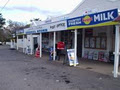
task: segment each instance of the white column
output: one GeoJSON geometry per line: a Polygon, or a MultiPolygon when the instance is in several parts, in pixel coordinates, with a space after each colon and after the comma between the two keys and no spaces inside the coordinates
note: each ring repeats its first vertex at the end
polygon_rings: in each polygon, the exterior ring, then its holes
{"type": "Polygon", "coordinates": [[[33,53],[33,35],[32,34],[30,35],[31,41],[30,39],[31,43],[31,56],[33,53]]]}
{"type": "Polygon", "coordinates": [[[116,29],[115,38],[115,51],[114,55],[115,53],[114,57],[115,55],[114,60],[114,77],[116,78],[118,76],[118,72],[119,60],[119,34],[120,36],[119,29],[119,25],[116,25],[116,29]]]}
{"type": "Polygon", "coordinates": [[[40,42],[39,40],[40,44],[38,45],[40,45],[39,50],[40,48],[40,57],[42,57],[42,33],[40,33],[40,42]]]}
{"type": "Polygon", "coordinates": [[[77,56],[77,29],[75,29],[74,36],[75,40],[73,41],[75,42],[74,45],[74,53],[75,55],[74,66],[76,66],[77,56]]]}
{"type": "Polygon", "coordinates": [[[23,37],[23,53],[25,52],[24,49],[25,51],[25,47],[24,43],[25,45],[24,34],[23,37]]]}
{"type": "Polygon", "coordinates": [[[15,50],[15,39],[13,39],[13,47],[15,50]]]}
{"type": "Polygon", "coordinates": [[[13,42],[11,38],[10,48],[12,49],[13,47],[13,42]]]}
{"type": "Polygon", "coordinates": [[[83,29],[82,32],[82,57],[84,57],[84,44],[85,40],[84,42],[85,38],[85,29],[83,29]]]}
{"type": "Polygon", "coordinates": [[[18,34],[17,36],[17,51],[18,49],[18,34]]]}
{"type": "Polygon", "coordinates": [[[53,56],[53,60],[55,60],[56,53],[55,50],[56,46],[55,48],[56,40],[56,32],[54,32],[54,43],[53,48],[54,52],[53,56]]]}

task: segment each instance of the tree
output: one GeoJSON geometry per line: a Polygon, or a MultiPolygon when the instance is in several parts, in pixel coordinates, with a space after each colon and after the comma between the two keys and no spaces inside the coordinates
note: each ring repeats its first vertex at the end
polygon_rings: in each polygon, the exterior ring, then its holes
{"type": "Polygon", "coordinates": [[[7,21],[8,25],[8,27],[7,25],[8,29],[12,32],[10,33],[15,33],[17,29],[18,30],[23,29],[25,26],[23,23],[10,20],[7,21]]]}
{"type": "Polygon", "coordinates": [[[25,25],[24,23],[10,20],[8,20],[7,23],[7,28],[6,26],[5,30],[7,33],[6,38],[7,36],[7,39],[13,38],[13,33],[15,36],[15,40],[16,38],[16,31],[19,30],[27,28],[31,27],[30,26],[29,24],[25,25]]]}
{"type": "Polygon", "coordinates": [[[3,18],[1,12],[0,15],[0,41],[4,41],[5,35],[4,37],[4,32],[3,27],[5,24],[5,19],[3,18]]]}
{"type": "Polygon", "coordinates": [[[3,18],[1,12],[0,15],[0,29],[2,29],[5,24],[5,19],[3,18]]]}

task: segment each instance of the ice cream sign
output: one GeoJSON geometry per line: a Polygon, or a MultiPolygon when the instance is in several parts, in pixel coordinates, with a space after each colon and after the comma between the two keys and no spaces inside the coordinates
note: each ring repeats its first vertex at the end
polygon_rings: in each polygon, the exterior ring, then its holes
{"type": "Polygon", "coordinates": [[[83,28],[92,27],[101,26],[110,25],[114,25],[118,22],[112,22],[117,16],[118,18],[118,9],[112,9],[114,10],[110,10],[102,12],[92,14],[84,16],[77,17],[73,18],[67,20],[67,27],[68,29],[83,28]]]}

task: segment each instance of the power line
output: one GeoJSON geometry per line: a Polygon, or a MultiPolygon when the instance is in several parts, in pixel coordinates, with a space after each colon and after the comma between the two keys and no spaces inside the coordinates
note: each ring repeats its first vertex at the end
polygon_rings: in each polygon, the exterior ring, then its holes
{"type": "Polygon", "coordinates": [[[6,6],[10,0],[8,0],[5,4],[1,9],[0,12],[2,12],[2,11],[6,6]]]}

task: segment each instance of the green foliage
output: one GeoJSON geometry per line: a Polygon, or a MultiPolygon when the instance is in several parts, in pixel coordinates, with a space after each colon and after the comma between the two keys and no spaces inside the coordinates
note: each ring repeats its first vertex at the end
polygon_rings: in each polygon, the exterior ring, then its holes
{"type": "Polygon", "coordinates": [[[5,24],[5,20],[2,16],[2,14],[0,14],[0,30],[5,24]]]}
{"type": "Polygon", "coordinates": [[[4,41],[5,37],[3,27],[5,24],[5,19],[3,18],[1,12],[0,15],[0,41],[4,41]]]}

